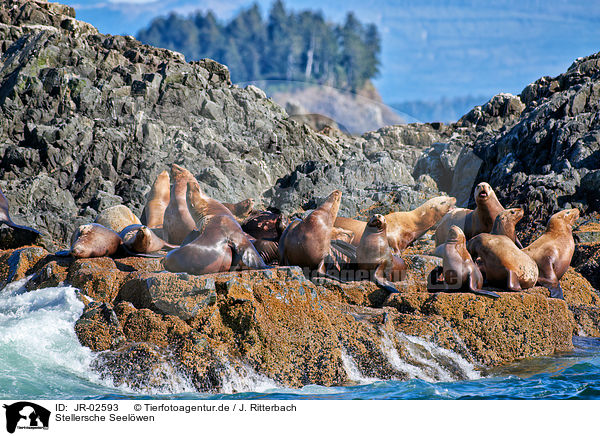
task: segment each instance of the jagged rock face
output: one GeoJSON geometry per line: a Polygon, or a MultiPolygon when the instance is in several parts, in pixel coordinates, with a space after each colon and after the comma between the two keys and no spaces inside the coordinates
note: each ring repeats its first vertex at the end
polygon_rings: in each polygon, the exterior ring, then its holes
{"type": "MultiPolygon", "coordinates": [[[[328,137],[288,119],[286,113],[254,86],[241,89],[232,85],[226,67],[210,60],[187,63],[180,54],[143,45],[131,37],[101,35],[90,25],[77,21],[71,8],[39,1],[6,1],[0,1],[2,57],[0,61],[0,155],[0,186],[10,200],[15,218],[39,229],[64,245],[72,231],[80,224],[91,221],[99,211],[117,204],[125,204],[139,214],[154,177],[173,163],[181,164],[192,172],[209,195],[223,201],[234,202],[250,197],[263,201],[263,205],[292,212],[325,196],[333,189],[342,189],[348,199],[342,212],[351,215],[380,201],[373,194],[378,189],[384,189],[391,202],[380,205],[384,209],[395,210],[415,205],[420,185],[411,176],[412,167],[423,147],[445,139],[450,133],[427,126],[385,128],[358,138],[344,136],[328,137]],[[293,195],[280,194],[287,179],[296,177],[299,166],[314,160],[321,167],[340,168],[297,186],[293,195]],[[392,196],[398,185],[408,186],[412,200],[407,202],[392,196]]],[[[426,197],[439,194],[432,183],[426,197]]]]}

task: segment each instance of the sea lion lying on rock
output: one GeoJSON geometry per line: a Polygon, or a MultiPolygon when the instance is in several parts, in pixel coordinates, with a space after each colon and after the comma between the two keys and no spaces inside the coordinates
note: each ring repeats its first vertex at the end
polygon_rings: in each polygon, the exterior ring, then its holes
{"type": "Polygon", "coordinates": [[[544,234],[537,239],[528,246],[523,249],[523,252],[536,262],[539,270],[539,276],[537,281],[539,284],[548,288],[552,298],[564,299],[563,292],[559,281],[565,273],[570,265],[574,252],[574,244],[572,228],[576,220],[580,217],[579,209],[567,209],[554,214],[550,217],[544,234]]]}
{"type": "Polygon", "coordinates": [[[115,231],[97,223],[92,223],[79,226],[72,236],[71,246],[69,252],[59,252],[57,255],[71,254],[74,258],[86,258],[110,256],[116,254],[122,242],[121,237],[115,231]]]}
{"type": "Polygon", "coordinates": [[[467,291],[476,294],[499,298],[499,295],[494,292],[482,290],[483,282],[483,277],[478,267],[473,260],[466,247],[466,239],[462,230],[457,226],[451,226],[448,233],[448,240],[438,248],[443,247],[443,252],[441,256],[443,259],[443,265],[435,268],[431,271],[428,277],[428,289],[431,293],[440,291],[451,292],[467,291]]]}
{"type": "MultiPolygon", "coordinates": [[[[431,199],[415,209],[407,212],[395,212],[385,215],[385,219],[387,223],[387,233],[390,247],[395,254],[400,254],[407,246],[420,237],[432,227],[455,206],[456,201],[455,197],[440,196],[431,199]]],[[[341,217],[336,217],[335,226],[352,231],[354,236],[351,242],[353,245],[358,246],[367,223],[362,221],[341,217]]]]}
{"type": "MultiPolygon", "coordinates": [[[[119,235],[122,240],[123,248],[129,253],[135,255],[148,255],[159,251],[163,249],[174,249],[179,247],[177,246],[169,244],[158,236],[153,230],[146,226],[139,224],[135,224],[127,227],[121,231],[119,235]]],[[[161,255],[151,257],[162,257],[161,255]]]]}
{"type": "MultiPolygon", "coordinates": [[[[470,240],[467,245],[468,251],[477,262],[487,281],[500,286],[505,286],[512,291],[519,291],[533,287],[537,281],[539,272],[536,264],[529,256],[519,249],[509,237],[501,234],[480,233],[470,240]]],[[[495,219],[499,222],[495,227],[496,231],[500,231],[508,226],[514,225],[523,215],[521,209],[512,209],[504,212],[495,219]],[[506,223],[502,223],[505,219],[506,223]]]]}

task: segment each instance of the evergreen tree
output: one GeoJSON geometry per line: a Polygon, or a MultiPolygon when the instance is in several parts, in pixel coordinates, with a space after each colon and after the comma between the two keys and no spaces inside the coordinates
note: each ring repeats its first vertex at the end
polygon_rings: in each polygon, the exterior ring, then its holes
{"type": "Polygon", "coordinates": [[[321,13],[306,11],[296,13],[286,11],[283,0],[275,0],[265,22],[257,4],[241,11],[226,24],[219,23],[212,12],[196,13],[186,18],[173,14],[155,19],[148,28],[139,32],[138,37],[143,42],[182,52],[189,61],[208,57],[229,66],[233,81],[247,81],[265,79],[279,79],[309,81],[354,90],[361,88],[368,79],[377,75],[380,67],[379,54],[382,46],[376,25],[363,26],[352,13],[348,13],[343,25],[336,25],[326,21],[321,13]]]}

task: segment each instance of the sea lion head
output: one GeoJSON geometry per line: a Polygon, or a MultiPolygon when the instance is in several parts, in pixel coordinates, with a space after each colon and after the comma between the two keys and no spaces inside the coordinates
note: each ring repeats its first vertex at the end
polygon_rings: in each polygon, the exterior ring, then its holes
{"type": "Polygon", "coordinates": [[[334,190],[328,197],[323,206],[330,208],[330,214],[334,220],[337,216],[341,200],[342,194],[341,190],[334,190]]]}
{"type": "Polygon", "coordinates": [[[377,231],[382,231],[386,229],[387,225],[386,221],[385,216],[384,216],[380,214],[374,214],[369,220],[366,226],[375,229],[377,229],[377,231]]]}
{"type": "Polygon", "coordinates": [[[516,224],[523,218],[524,214],[524,210],[521,208],[510,208],[512,209],[507,209],[500,212],[495,219],[491,232],[493,234],[499,235],[503,235],[507,236],[513,240],[516,238],[515,231],[516,224]]]}
{"type": "Polygon", "coordinates": [[[147,253],[150,245],[152,241],[152,237],[151,230],[146,226],[141,226],[137,231],[133,245],[134,250],[139,253],[147,253]]]}
{"type": "Polygon", "coordinates": [[[252,210],[254,208],[255,202],[253,198],[248,198],[236,204],[236,208],[235,215],[238,216],[244,217],[248,215],[252,210]]]}
{"type": "Polygon", "coordinates": [[[571,227],[573,226],[575,222],[580,216],[580,211],[576,208],[562,210],[556,213],[551,216],[548,224],[548,228],[556,228],[561,227],[565,224],[571,227]]]}
{"type": "Polygon", "coordinates": [[[187,181],[187,187],[186,200],[189,211],[197,226],[199,226],[205,215],[208,203],[207,200],[210,198],[203,192],[198,183],[193,177],[187,181]]]}
{"type": "Polygon", "coordinates": [[[485,182],[480,182],[476,187],[474,193],[474,197],[477,204],[488,201],[491,198],[496,196],[492,188],[489,184],[485,182]]]}
{"type": "Polygon", "coordinates": [[[455,207],[456,203],[456,198],[448,196],[439,196],[431,199],[424,203],[422,207],[424,207],[423,214],[433,213],[433,214],[437,220],[441,219],[448,212],[455,207]]]}
{"type": "Polygon", "coordinates": [[[170,170],[171,177],[172,179],[176,179],[179,177],[184,176],[186,177],[190,174],[188,170],[174,163],[171,167],[171,172],[170,170]]]}
{"type": "Polygon", "coordinates": [[[455,243],[462,244],[466,242],[466,238],[464,234],[464,233],[460,227],[454,225],[449,228],[446,244],[447,243],[455,243]]]}
{"type": "Polygon", "coordinates": [[[276,224],[276,228],[278,236],[280,236],[290,223],[290,220],[288,216],[283,214],[281,214],[277,217],[276,224]]]}

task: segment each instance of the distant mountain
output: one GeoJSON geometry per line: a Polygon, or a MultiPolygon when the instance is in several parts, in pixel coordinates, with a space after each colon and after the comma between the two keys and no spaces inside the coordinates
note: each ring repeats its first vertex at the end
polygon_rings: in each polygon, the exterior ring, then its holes
{"type": "MultiPolygon", "coordinates": [[[[326,19],[342,23],[347,11],[353,11],[361,22],[375,23],[380,30],[382,39],[381,76],[374,82],[386,103],[421,100],[438,100],[442,95],[450,98],[477,95],[491,96],[500,92],[519,93],[525,85],[542,76],[555,76],[566,70],[574,59],[600,50],[600,2],[584,0],[498,0],[491,2],[482,0],[332,0],[325,2],[314,0],[290,0],[287,5],[297,11],[304,9],[321,10],[326,19]]],[[[121,0],[63,0],[76,8],[78,18],[94,24],[102,32],[134,35],[155,17],[173,10],[181,14],[188,14],[198,9],[213,10],[219,19],[228,19],[242,8],[251,5],[252,0],[232,0],[225,2],[218,0],[163,0],[157,1],[131,0],[129,4],[121,0]]],[[[257,0],[262,12],[265,15],[272,5],[272,0],[257,0]]]]}
{"type": "Polygon", "coordinates": [[[491,97],[480,96],[476,97],[472,96],[465,97],[445,98],[445,97],[438,100],[420,100],[391,104],[390,106],[402,113],[408,115],[416,121],[423,122],[441,122],[448,123],[455,122],[468,112],[475,106],[484,105],[491,97]]]}

